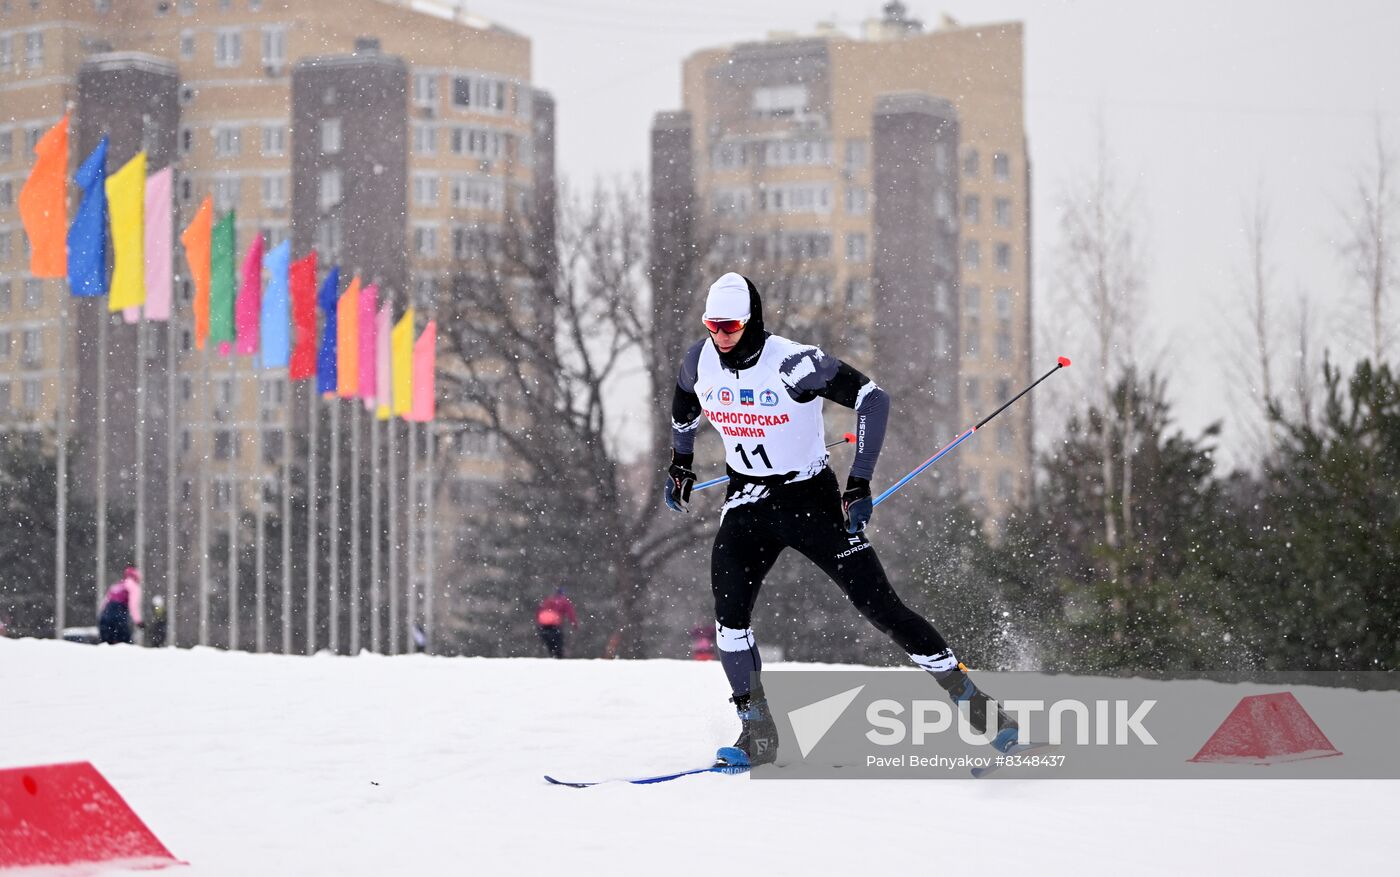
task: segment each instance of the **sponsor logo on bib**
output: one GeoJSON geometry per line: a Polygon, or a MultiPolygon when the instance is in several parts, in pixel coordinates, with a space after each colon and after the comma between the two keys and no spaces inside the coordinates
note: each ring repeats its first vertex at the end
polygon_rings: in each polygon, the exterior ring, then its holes
{"type": "Polygon", "coordinates": [[[777,393],[771,389],[764,389],[759,395],[759,401],[761,405],[768,407],[778,406],[779,402],[779,398],[777,393]]]}
{"type": "Polygon", "coordinates": [[[734,400],[734,394],[733,390],[727,387],[723,387],[718,390],[718,400],[720,404],[728,406],[733,404],[734,400]]]}
{"type": "Polygon", "coordinates": [[[740,394],[740,404],[744,406],[753,406],[755,403],[753,389],[741,388],[739,392],[740,394]]]}

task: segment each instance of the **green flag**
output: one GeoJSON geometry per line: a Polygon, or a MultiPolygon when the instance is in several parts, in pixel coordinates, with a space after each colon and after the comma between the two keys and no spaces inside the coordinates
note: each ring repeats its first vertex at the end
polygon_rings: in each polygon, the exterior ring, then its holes
{"type": "Polygon", "coordinates": [[[209,339],[218,344],[232,343],[235,339],[234,320],[234,307],[236,286],[235,263],[235,213],[231,210],[214,227],[211,240],[211,261],[209,339]]]}

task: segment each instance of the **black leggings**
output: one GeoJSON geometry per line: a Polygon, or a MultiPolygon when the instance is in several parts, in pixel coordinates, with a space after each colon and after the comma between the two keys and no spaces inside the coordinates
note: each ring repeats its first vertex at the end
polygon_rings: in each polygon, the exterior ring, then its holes
{"type": "MultiPolygon", "coordinates": [[[[733,505],[726,511],[712,550],[712,587],[717,621],[725,627],[740,630],[750,628],[752,612],[763,580],[784,548],[795,548],[832,578],[857,608],[875,626],[911,655],[933,656],[948,649],[945,639],[928,621],[902,603],[890,583],[866,535],[846,532],[836,477],[829,468],[812,479],[771,488],[769,495],[753,502],[733,505]]],[[[727,505],[754,484],[732,479],[727,505]]]]}

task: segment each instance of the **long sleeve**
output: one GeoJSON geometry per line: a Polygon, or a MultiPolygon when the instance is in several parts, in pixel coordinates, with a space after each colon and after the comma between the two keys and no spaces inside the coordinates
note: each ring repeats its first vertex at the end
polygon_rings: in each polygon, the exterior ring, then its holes
{"type": "Polygon", "coordinates": [[[826,355],[817,347],[807,347],[781,364],[780,371],[791,395],[800,401],[820,396],[856,411],[856,425],[857,447],[850,475],[868,480],[872,478],[885,437],[890,409],[890,397],[865,375],[837,358],[826,355]]]}
{"type": "Polygon", "coordinates": [[[689,349],[683,359],[672,400],[672,419],[673,449],[680,454],[693,454],[695,438],[703,410],[698,397],[694,391],[695,382],[697,378],[699,355],[705,341],[700,341],[689,349]]]}

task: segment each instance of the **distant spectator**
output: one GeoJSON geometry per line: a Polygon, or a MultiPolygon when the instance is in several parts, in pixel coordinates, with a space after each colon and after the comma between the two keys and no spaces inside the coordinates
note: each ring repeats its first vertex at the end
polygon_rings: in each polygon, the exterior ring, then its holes
{"type": "Polygon", "coordinates": [[[129,606],[130,594],[124,582],[111,585],[107,593],[105,603],[99,617],[99,641],[108,644],[131,643],[133,639],[132,617],[129,606]]]}
{"type": "Polygon", "coordinates": [[[411,630],[413,643],[415,652],[420,653],[426,652],[427,646],[427,636],[421,623],[415,622],[412,626],[411,630]]]}
{"type": "Polygon", "coordinates": [[[554,595],[541,601],[537,610],[537,623],[538,635],[552,658],[560,659],[564,658],[564,637],[563,624],[566,617],[576,630],[578,626],[577,615],[573,604],[566,595],[564,587],[559,587],[554,595]]]}
{"type": "Polygon", "coordinates": [[[694,660],[708,661],[715,659],[715,632],[712,625],[699,625],[691,629],[691,638],[692,656],[694,660]]]}

